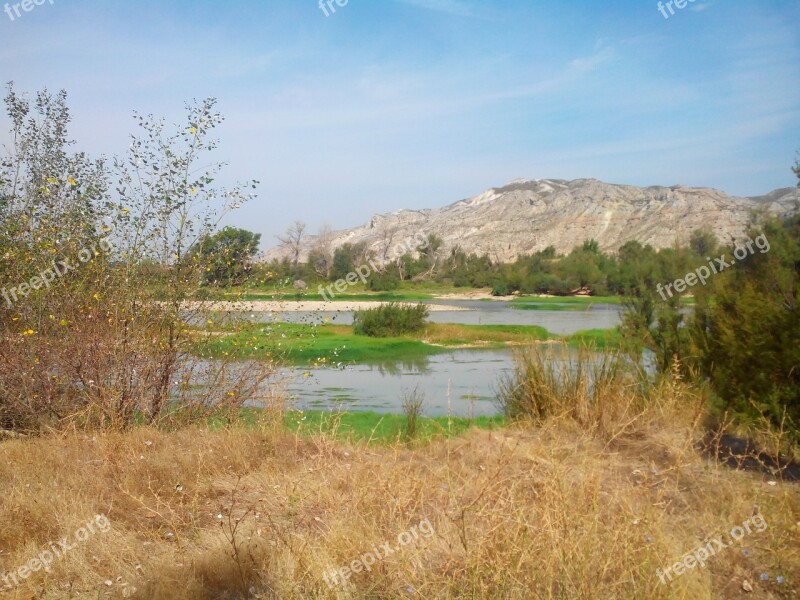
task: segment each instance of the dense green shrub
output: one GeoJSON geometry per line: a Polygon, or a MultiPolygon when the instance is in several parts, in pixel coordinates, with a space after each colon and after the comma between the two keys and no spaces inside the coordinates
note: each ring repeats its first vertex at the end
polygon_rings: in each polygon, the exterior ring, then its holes
{"type": "Polygon", "coordinates": [[[374,337],[385,337],[401,335],[418,331],[424,328],[427,324],[427,319],[429,315],[429,307],[425,304],[410,304],[388,303],[376,308],[357,311],[354,316],[354,328],[356,334],[374,337]]]}
{"type": "Polygon", "coordinates": [[[367,285],[367,289],[371,291],[392,291],[398,289],[400,286],[400,279],[395,273],[374,273],[368,280],[367,285]]]}
{"type": "Polygon", "coordinates": [[[749,421],[759,421],[763,416],[778,424],[788,417],[784,427],[796,429],[800,424],[800,215],[781,222],[769,221],[750,233],[751,239],[760,234],[771,244],[768,252],[758,252],[738,262],[735,267],[718,274],[695,294],[696,307],[688,328],[695,346],[696,367],[700,374],[708,379],[722,403],[722,407],[749,421]]]}
{"type": "Polygon", "coordinates": [[[506,296],[510,295],[514,292],[508,282],[504,281],[497,281],[493,286],[491,293],[494,296],[506,296]]]}

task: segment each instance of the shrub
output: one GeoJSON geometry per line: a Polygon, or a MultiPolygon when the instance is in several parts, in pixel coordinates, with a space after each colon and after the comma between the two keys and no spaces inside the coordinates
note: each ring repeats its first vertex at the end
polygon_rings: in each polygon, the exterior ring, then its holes
{"type": "Polygon", "coordinates": [[[367,285],[367,289],[371,291],[392,291],[398,289],[400,286],[400,279],[396,274],[386,273],[374,273],[368,280],[367,285]]]}
{"type": "Polygon", "coordinates": [[[354,325],[355,333],[359,335],[366,335],[372,337],[385,337],[401,335],[418,331],[424,328],[427,324],[427,319],[429,315],[429,307],[425,304],[410,304],[388,303],[373,309],[357,311],[354,316],[354,325]]]}
{"type": "MultiPolygon", "coordinates": [[[[653,386],[644,374],[622,356],[609,353],[596,353],[588,348],[582,348],[577,353],[566,347],[555,348],[534,346],[518,351],[515,355],[515,369],[500,381],[496,405],[508,419],[540,423],[555,418],[572,420],[585,431],[608,437],[626,428],[650,408],[654,408],[653,415],[660,413],[658,407],[651,407],[653,386]]],[[[682,409],[691,404],[696,408],[702,405],[702,398],[692,394],[690,400],[680,400],[682,409]]],[[[668,379],[664,386],[672,385],[668,379]]]]}
{"type": "Polygon", "coordinates": [[[800,439],[800,299],[800,215],[781,222],[770,220],[749,234],[752,239],[762,234],[770,244],[770,252],[757,252],[745,260],[737,262],[736,267],[718,274],[695,293],[696,306],[687,328],[694,344],[692,357],[700,375],[708,380],[723,403],[722,409],[733,413],[744,422],[758,422],[765,417],[777,426],[786,426],[792,428],[796,439],[800,439]]]}
{"type": "Polygon", "coordinates": [[[492,289],[491,294],[494,296],[510,296],[513,292],[510,285],[504,281],[500,281],[495,283],[492,289]]]}
{"type": "Polygon", "coordinates": [[[424,393],[417,387],[410,391],[406,390],[403,392],[402,403],[403,408],[406,418],[406,423],[404,435],[407,441],[413,440],[418,431],[420,417],[422,416],[422,410],[424,402],[424,393]]]}

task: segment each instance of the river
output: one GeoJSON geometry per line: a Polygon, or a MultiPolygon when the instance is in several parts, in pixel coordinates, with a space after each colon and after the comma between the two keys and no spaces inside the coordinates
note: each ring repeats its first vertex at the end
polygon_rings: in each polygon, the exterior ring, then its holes
{"type": "MultiPolygon", "coordinates": [[[[513,354],[509,349],[491,350],[455,350],[454,352],[402,361],[383,360],[336,367],[295,368],[283,370],[283,376],[292,407],[302,409],[337,410],[369,410],[377,412],[402,413],[402,396],[416,388],[424,395],[424,414],[431,416],[447,415],[468,417],[497,414],[498,410],[494,401],[499,380],[513,369],[513,354]]],[[[621,307],[614,305],[596,304],[576,310],[558,310],[543,304],[540,310],[516,310],[510,302],[495,301],[448,300],[428,302],[460,307],[468,310],[431,312],[430,321],[440,323],[523,325],[540,325],[555,334],[566,335],[587,329],[610,329],[619,324],[621,307]]],[[[352,323],[352,311],[324,311],[315,313],[297,312],[254,314],[254,320],[265,322],[280,320],[296,322],[331,322],[346,324],[352,323]]]]}

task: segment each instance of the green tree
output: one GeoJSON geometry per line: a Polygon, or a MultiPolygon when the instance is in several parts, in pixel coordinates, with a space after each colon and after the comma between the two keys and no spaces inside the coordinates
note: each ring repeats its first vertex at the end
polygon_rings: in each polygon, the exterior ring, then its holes
{"type": "Polygon", "coordinates": [[[689,244],[690,249],[701,259],[713,255],[720,244],[715,234],[709,228],[705,227],[693,231],[690,237],[689,244]]]}
{"type": "Polygon", "coordinates": [[[582,250],[586,252],[596,254],[600,254],[600,249],[598,241],[594,239],[588,239],[590,240],[585,240],[582,246],[582,250]]]}
{"type": "Polygon", "coordinates": [[[213,285],[223,287],[242,284],[246,280],[250,265],[258,250],[261,235],[242,229],[230,227],[226,227],[220,231],[205,237],[200,244],[197,252],[203,268],[203,280],[206,285],[213,285]]]}
{"type": "Polygon", "coordinates": [[[343,244],[336,249],[333,253],[333,264],[331,268],[331,280],[343,279],[357,267],[361,266],[368,258],[367,248],[365,242],[359,242],[356,244],[343,244]]]}
{"type": "Polygon", "coordinates": [[[605,288],[606,278],[603,269],[606,258],[591,240],[585,243],[580,247],[575,247],[571,253],[560,261],[557,270],[562,279],[575,288],[589,287],[596,292],[598,288],[605,288]]]}
{"type": "Polygon", "coordinates": [[[700,374],[709,380],[725,408],[748,420],[764,416],[776,423],[780,422],[785,412],[797,428],[800,424],[800,215],[782,222],[768,221],[757,231],[750,231],[751,238],[759,242],[768,241],[769,251],[757,251],[736,264],[735,268],[717,274],[696,296],[697,302],[691,328],[700,374]]]}

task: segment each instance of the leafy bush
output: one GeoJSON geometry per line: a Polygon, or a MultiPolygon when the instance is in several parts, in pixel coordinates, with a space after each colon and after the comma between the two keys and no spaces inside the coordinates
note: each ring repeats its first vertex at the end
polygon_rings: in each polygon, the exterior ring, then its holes
{"type": "Polygon", "coordinates": [[[358,311],[354,314],[354,325],[355,333],[359,335],[366,335],[372,337],[385,337],[396,336],[419,331],[427,325],[427,319],[429,315],[429,307],[425,304],[410,304],[388,303],[376,308],[358,311]]]}
{"type": "Polygon", "coordinates": [[[392,291],[398,289],[400,286],[400,279],[396,274],[388,273],[375,273],[368,279],[367,288],[371,291],[392,291]]]}
{"type": "Polygon", "coordinates": [[[737,415],[744,421],[759,422],[766,417],[775,425],[793,429],[796,436],[800,438],[800,306],[800,215],[781,222],[770,220],[749,234],[752,239],[762,233],[771,246],[769,252],[758,252],[737,263],[735,267],[718,274],[695,293],[696,307],[687,327],[695,347],[692,357],[699,374],[707,379],[722,402],[722,408],[737,415]]]}
{"type": "Polygon", "coordinates": [[[499,281],[494,284],[491,293],[494,296],[507,296],[512,295],[513,291],[510,285],[504,281],[499,281]]]}

